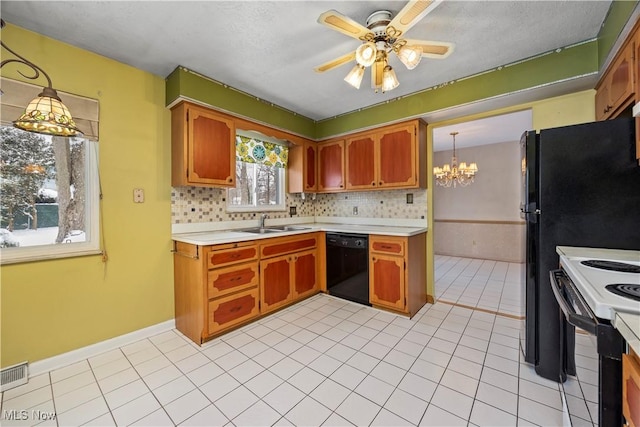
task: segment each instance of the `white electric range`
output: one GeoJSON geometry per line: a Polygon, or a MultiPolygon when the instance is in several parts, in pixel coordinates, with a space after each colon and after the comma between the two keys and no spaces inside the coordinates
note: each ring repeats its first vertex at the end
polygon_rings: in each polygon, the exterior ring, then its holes
{"type": "Polygon", "coordinates": [[[584,248],[559,246],[556,251],[560,256],[560,265],[567,274],[595,316],[601,319],[612,320],[617,312],[631,313],[640,315],[640,251],[591,248],[584,248]],[[629,296],[622,296],[619,292],[629,292],[629,296]],[[621,271],[616,268],[621,266],[621,271]]]}
{"type": "MultiPolygon", "coordinates": [[[[625,351],[625,339],[616,325],[619,314],[629,315],[633,319],[640,319],[640,251],[569,247],[560,246],[555,249],[560,256],[560,269],[549,272],[551,287],[564,319],[560,341],[561,355],[566,364],[567,373],[574,374],[575,369],[574,328],[580,328],[595,337],[597,342],[598,360],[598,426],[603,427],[619,427],[622,423],[622,355],[625,351]]],[[[631,320],[631,326],[635,334],[640,334],[640,321],[631,320]]]]}

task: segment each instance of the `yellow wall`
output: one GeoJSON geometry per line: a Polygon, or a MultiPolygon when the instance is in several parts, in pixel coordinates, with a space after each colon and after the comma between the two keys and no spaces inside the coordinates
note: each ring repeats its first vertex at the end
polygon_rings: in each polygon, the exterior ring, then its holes
{"type": "MultiPolygon", "coordinates": [[[[6,366],[26,360],[33,362],[168,320],[173,318],[173,287],[171,247],[170,188],[170,113],[164,108],[165,88],[164,79],[123,64],[10,25],[2,30],[2,39],[9,47],[41,67],[49,74],[56,89],[99,100],[100,116],[100,137],[99,146],[100,174],[103,193],[103,217],[104,235],[109,258],[106,264],[97,256],[8,265],[1,267],[1,365],[6,366]],[[144,188],[146,198],[144,204],[133,204],[132,188],[144,188]]],[[[2,75],[20,80],[17,66],[10,64],[2,68],[2,75]]],[[[45,84],[43,78],[34,83],[45,84]]]]}

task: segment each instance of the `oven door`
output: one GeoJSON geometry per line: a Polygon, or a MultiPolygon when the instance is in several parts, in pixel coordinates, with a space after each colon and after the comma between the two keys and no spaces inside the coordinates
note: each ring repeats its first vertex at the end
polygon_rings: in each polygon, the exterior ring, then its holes
{"type": "Polygon", "coordinates": [[[560,346],[565,346],[561,354],[568,363],[573,359],[573,374],[567,365],[567,373],[575,376],[575,327],[578,327],[595,336],[597,341],[598,361],[598,427],[618,427],[622,425],[622,366],[621,359],[625,343],[619,332],[607,321],[596,317],[581,296],[575,285],[562,269],[550,271],[550,281],[552,289],[560,307],[560,314],[563,318],[561,330],[561,341],[560,346]],[[569,346],[569,334],[572,338],[573,344],[569,346]]]}

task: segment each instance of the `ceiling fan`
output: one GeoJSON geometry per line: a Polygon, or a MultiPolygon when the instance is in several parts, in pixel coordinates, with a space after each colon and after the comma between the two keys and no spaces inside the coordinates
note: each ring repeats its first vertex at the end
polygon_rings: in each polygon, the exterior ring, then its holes
{"type": "Polygon", "coordinates": [[[318,22],[338,32],[362,41],[361,45],[354,51],[327,62],[315,68],[315,72],[325,72],[356,59],[356,64],[344,80],[358,90],[364,75],[365,67],[371,67],[371,86],[377,93],[380,88],[383,93],[397,87],[399,83],[394,71],[388,62],[389,55],[392,51],[409,70],[414,69],[419,63],[422,57],[441,59],[448,57],[453,51],[454,47],[453,43],[408,39],[404,38],[405,33],[443,1],[441,0],[410,0],[393,19],[391,11],[383,10],[374,12],[366,19],[366,27],[335,10],[330,10],[320,15],[318,22]]]}

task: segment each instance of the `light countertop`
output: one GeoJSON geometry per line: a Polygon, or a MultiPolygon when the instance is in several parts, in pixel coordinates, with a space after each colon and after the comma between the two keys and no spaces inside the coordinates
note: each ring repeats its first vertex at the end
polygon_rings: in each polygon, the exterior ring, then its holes
{"type": "MultiPolygon", "coordinates": [[[[371,234],[407,237],[426,232],[426,227],[399,226],[354,224],[321,223],[296,223],[295,227],[304,227],[307,229],[302,230],[280,231],[282,232],[261,234],[256,233],[244,232],[239,229],[196,232],[188,233],[175,233],[171,235],[173,240],[185,243],[204,246],[209,245],[239,242],[301,234],[318,231],[348,233],[357,234],[371,234]]],[[[265,228],[269,228],[268,224],[265,228]]]]}

